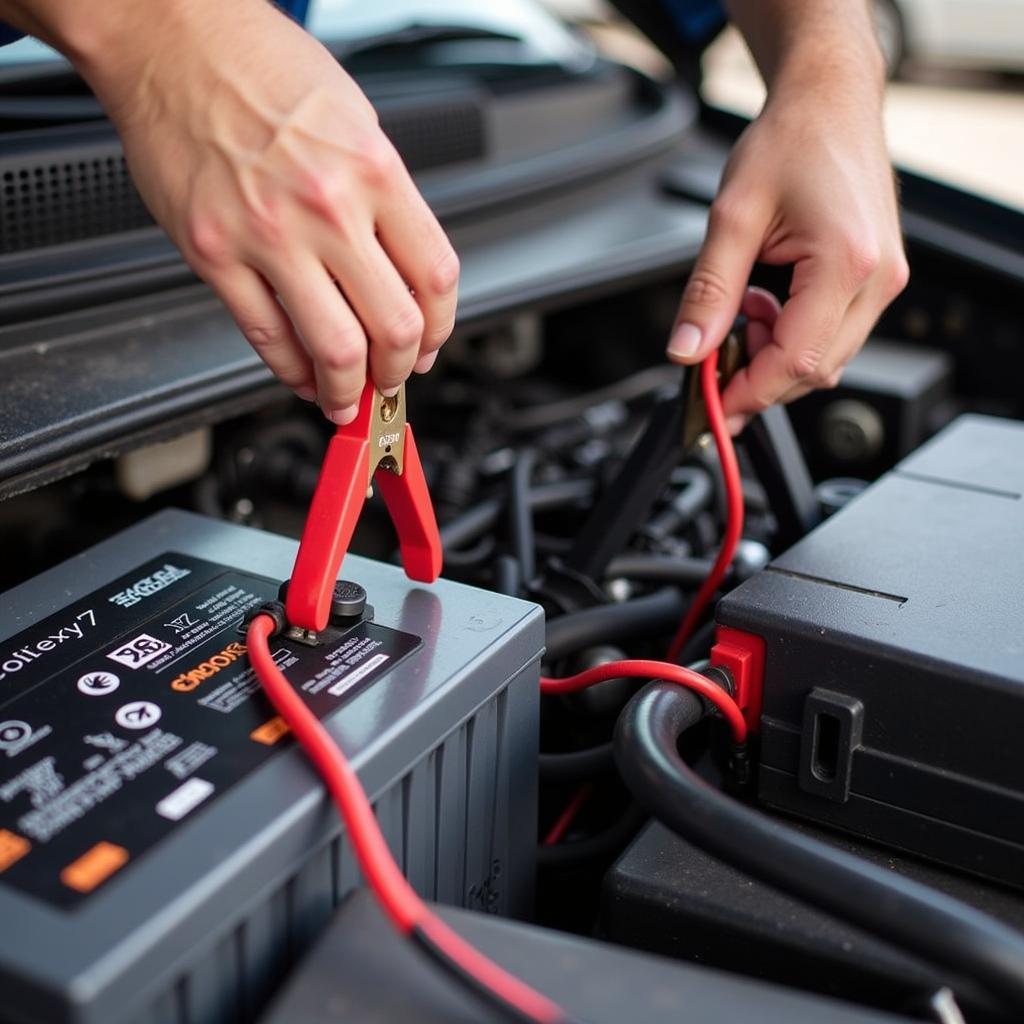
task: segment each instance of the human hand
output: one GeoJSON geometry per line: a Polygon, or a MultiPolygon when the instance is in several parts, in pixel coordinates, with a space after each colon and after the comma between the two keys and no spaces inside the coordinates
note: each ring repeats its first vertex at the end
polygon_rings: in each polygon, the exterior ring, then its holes
{"type": "Polygon", "coordinates": [[[738,433],[748,418],[778,402],[790,402],[815,388],[835,386],[844,366],[861,347],[881,312],[905,286],[909,276],[900,234],[895,187],[884,142],[879,103],[861,89],[802,87],[772,92],[763,111],[736,143],[711,212],[704,245],[686,286],[668,351],[670,359],[686,364],[696,363],[722,342],[741,306],[753,301],[758,328],[750,362],[730,383],[722,397],[731,432],[738,433]],[[766,304],[765,292],[743,301],[754,262],[794,266],[788,298],[776,316],[766,304]]]}
{"type": "Polygon", "coordinates": [[[368,100],[325,48],[264,0],[163,0],[105,0],[104,5],[87,5],[93,20],[115,12],[107,33],[97,29],[76,60],[120,132],[133,177],[147,205],[195,271],[215,289],[258,354],[284,383],[305,399],[317,398],[327,417],[339,425],[353,420],[368,371],[381,391],[396,389],[414,369],[426,373],[453,327],[459,270],[456,254],[384,133],[368,100]]]}

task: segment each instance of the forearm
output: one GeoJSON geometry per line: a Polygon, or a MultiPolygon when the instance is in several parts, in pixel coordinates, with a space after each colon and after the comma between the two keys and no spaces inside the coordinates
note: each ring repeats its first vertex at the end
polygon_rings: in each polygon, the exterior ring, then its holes
{"type": "MultiPolygon", "coordinates": [[[[105,102],[109,86],[124,80],[126,85],[133,85],[141,71],[151,42],[159,45],[201,29],[208,0],[98,0],[94,2],[79,0],[0,0],[0,19],[44,41],[66,56],[105,102]]],[[[238,6],[259,3],[263,0],[231,0],[238,6]]]]}
{"type": "Polygon", "coordinates": [[[855,91],[859,102],[874,98],[880,104],[884,87],[884,64],[875,36],[867,0],[725,0],[730,16],[745,38],[768,88],[769,96],[832,85],[855,91]]]}

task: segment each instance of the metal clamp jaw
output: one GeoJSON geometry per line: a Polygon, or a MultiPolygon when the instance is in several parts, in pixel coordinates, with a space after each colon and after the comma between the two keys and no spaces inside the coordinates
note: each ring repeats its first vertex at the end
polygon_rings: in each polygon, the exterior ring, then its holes
{"type": "MultiPolygon", "coordinates": [[[[683,451],[688,452],[696,444],[700,437],[710,429],[700,379],[699,367],[693,367],[688,370],[687,393],[685,400],[685,414],[683,426],[683,451]]],[[[724,388],[746,362],[746,347],[745,330],[743,326],[738,326],[726,336],[719,353],[718,374],[721,387],[724,388]]]]}
{"type": "Polygon", "coordinates": [[[407,421],[404,385],[394,397],[384,397],[369,380],[361,397],[358,414],[352,423],[338,428],[329,445],[313,497],[287,593],[286,612],[289,625],[316,634],[328,623],[334,585],[364,504],[374,482],[378,486],[397,531],[403,565],[409,578],[431,584],[441,572],[442,550],[437,524],[412,431],[407,421]]]}

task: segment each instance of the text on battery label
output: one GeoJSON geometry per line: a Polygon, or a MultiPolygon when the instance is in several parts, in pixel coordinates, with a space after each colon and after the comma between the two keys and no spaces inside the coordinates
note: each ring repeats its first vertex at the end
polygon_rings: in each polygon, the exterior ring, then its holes
{"type": "Polygon", "coordinates": [[[180,746],[183,741],[180,736],[155,728],[125,749],[111,757],[105,764],[74,782],[53,798],[18,819],[19,830],[38,842],[47,842],[96,806],[121,789],[124,783],[132,780],[158,763],[168,754],[180,746]]]}
{"type": "Polygon", "coordinates": [[[158,802],[156,808],[157,813],[168,820],[177,821],[181,819],[214,792],[215,786],[208,781],[194,776],[158,802]]]}
{"type": "Polygon", "coordinates": [[[107,599],[111,602],[123,607],[130,607],[138,603],[143,599],[159,592],[181,579],[191,574],[191,570],[168,563],[161,568],[149,575],[138,580],[128,587],[114,594],[107,599]]]}
{"type": "Polygon", "coordinates": [[[389,656],[384,654],[378,654],[371,657],[361,665],[338,680],[327,690],[331,695],[338,696],[354,684],[364,678],[375,669],[389,660],[389,656]]]}
{"type": "Polygon", "coordinates": [[[26,646],[7,652],[0,663],[0,681],[21,670],[54,649],[68,641],[82,639],[86,628],[96,626],[96,614],[90,609],[82,612],[75,616],[74,620],[59,628],[46,637],[26,646]]]}

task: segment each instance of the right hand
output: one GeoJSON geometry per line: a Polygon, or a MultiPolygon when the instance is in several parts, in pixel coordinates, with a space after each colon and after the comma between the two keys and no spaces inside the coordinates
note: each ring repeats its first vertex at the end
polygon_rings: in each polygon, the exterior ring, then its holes
{"type": "Polygon", "coordinates": [[[107,0],[88,9],[116,8],[100,54],[77,61],[119,130],[134,179],[146,203],[196,272],[217,291],[252,346],[275,374],[304,399],[317,399],[328,418],[339,425],[353,420],[368,371],[381,391],[396,389],[413,369],[426,373],[453,328],[460,266],[453,249],[382,129],[368,100],[325,48],[264,0],[107,0]]]}

